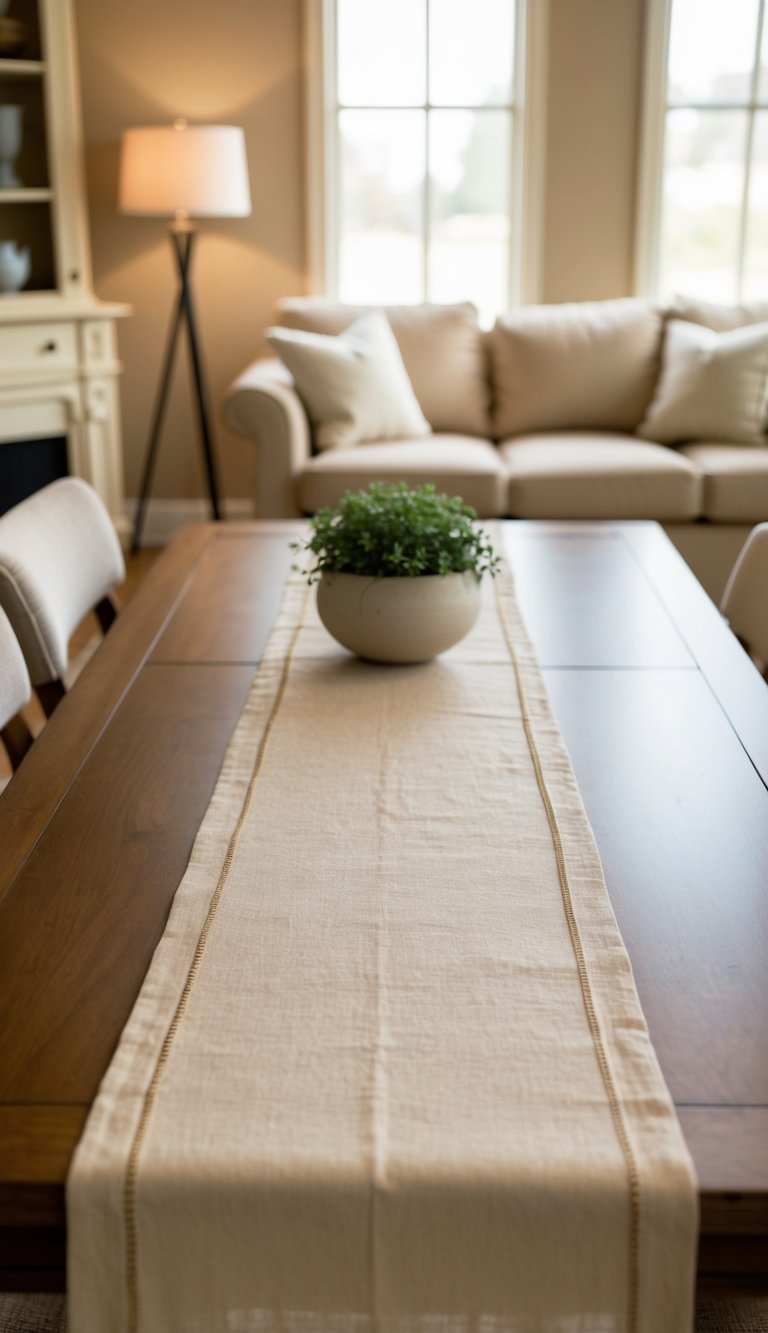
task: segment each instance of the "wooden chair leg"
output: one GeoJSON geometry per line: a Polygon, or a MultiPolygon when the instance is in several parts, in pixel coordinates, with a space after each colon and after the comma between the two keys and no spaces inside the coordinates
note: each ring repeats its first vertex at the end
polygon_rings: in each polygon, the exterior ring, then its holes
{"type": "Polygon", "coordinates": [[[34,688],[46,717],[50,718],[66,692],[62,681],[57,679],[40,685],[35,685],[34,688]]]}
{"type": "Polygon", "coordinates": [[[94,609],[104,635],[108,631],[116,618],[119,610],[116,600],[112,594],[107,594],[96,606],[94,609]]]}
{"type": "Polygon", "coordinates": [[[5,727],[0,730],[0,737],[7,753],[13,770],[16,770],[33,743],[33,737],[26,723],[21,715],[16,715],[9,720],[5,727]]]}

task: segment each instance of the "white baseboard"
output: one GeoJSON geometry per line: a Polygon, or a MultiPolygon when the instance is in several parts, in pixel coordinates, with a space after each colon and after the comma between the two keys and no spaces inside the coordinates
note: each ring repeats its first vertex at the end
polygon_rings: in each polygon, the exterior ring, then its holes
{"type": "MultiPolygon", "coordinates": [[[[168,500],[149,500],[140,546],[158,546],[166,544],[178,529],[190,523],[210,521],[211,517],[210,503],[204,499],[187,498],[168,500]]],[[[224,518],[232,520],[248,520],[253,518],[254,504],[247,498],[223,499],[221,506],[224,518]]],[[[132,531],[138,499],[126,499],[126,517],[132,531]]]]}

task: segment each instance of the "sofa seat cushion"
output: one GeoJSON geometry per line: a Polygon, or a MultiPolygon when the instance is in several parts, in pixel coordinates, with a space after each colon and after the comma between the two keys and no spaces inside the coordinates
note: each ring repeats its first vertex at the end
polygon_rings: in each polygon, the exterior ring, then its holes
{"type": "Polygon", "coordinates": [[[494,435],[499,438],[536,431],[587,430],[634,430],[643,416],[652,395],[658,371],[662,324],[661,312],[648,302],[631,299],[526,307],[499,319],[490,335],[494,405],[494,435]]]}
{"type": "Polygon", "coordinates": [[[501,443],[499,450],[508,476],[508,514],[519,517],[565,519],[692,519],[701,514],[702,477],[693,463],[673,450],[620,434],[580,432],[567,432],[519,437],[501,443]]]}
{"type": "MultiPolygon", "coordinates": [[[[455,305],[382,306],[393,331],[418,402],[433,430],[486,437],[491,433],[485,333],[480,329],[476,307],[469,302],[455,305]]],[[[281,326],[312,333],[338,335],[364,313],[377,307],[339,304],[316,298],[287,298],[277,302],[276,320],[281,326]]]]}
{"type": "Polygon", "coordinates": [[[768,447],[759,448],[711,442],[683,445],[679,451],[703,474],[703,516],[715,522],[740,522],[753,523],[765,520],[768,515],[768,447]]]}
{"type": "Polygon", "coordinates": [[[313,513],[323,505],[335,505],[346,491],[364,488],[373,481],[404,482],[415,487],[429,482],[450,495],[459,495],[483,517],[497,516],[504,512],[504,475],[498,452],[489,441],[471,437],[443,434],[421,439],[362,445],[353,450],[329,452],[314,457],[306,463],[298,479],[298,505],[305,513],[313,513]]]}

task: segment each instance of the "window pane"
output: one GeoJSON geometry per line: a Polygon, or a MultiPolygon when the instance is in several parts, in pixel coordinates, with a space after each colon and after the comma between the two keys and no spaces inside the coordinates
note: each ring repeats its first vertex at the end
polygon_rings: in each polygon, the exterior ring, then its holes
{"type": "Polygon", "coordinates": [[[668,98],[671,102],[742,101],[749,99],[754,65],[759,0],[681,0],[674,0],[670,38],[668,98]]]}
{"type": "Polygon", "coordinates": [[[514,53],[514,18],[515,0],[430,0],[430,25],[429,98],[433,104],[457,106],[505,105],[511,102],[514,53]]]}
{"type": "Polygon", "coordinates": [[[752,170],[751,175],[743,295],[746,300],[768,299],[768,112],[761,112],[756,116],[754,133],[752,170]]]}
{"type": "Polygon", "coordinates": [[[430,116],[430,158],[431,204],[429,266],[429,298],[436,301],[473,300],[486,318],[506,307],[508,274],[511,113],[496,111],[475,112],[457,111],[434,111],[430,116]]]}
{"type": "Polygon", "coordinates": [[[661,242],[661,296],[668,297],[678,290],[726,302],[735,300],[740,210],[744,179],[744,159],[747,118],[745,113],[678,110],[667,115],[661,242]]]}
{"type": "Polygon", "coordinates": [[[338,0],[337,15],[338,38],[337,45],[339,102],[345,105],[372,106],[396,106],[424,104],[426,100],[426,0],[338,0]]]}
{"type": "Polygon", "coordinates": [[[423,296],[423,184],[426,168],[426,113],[417,111],[342,111],[339,118],[340,193],[339,298],[355,302],[419,302],[423,296]]]}

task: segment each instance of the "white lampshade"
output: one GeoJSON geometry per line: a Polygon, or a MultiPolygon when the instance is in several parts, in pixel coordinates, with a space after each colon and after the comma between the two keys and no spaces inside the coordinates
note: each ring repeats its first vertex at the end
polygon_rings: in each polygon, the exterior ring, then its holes
{"type": "Polygon", "coordinates": [[[135,128],[125,131],[122,137],[119,195],[121,212],[156,216],[201,217],[248,216],[251,206],[243,130],[239,127],[218,125],[189,125],[183,120],[174,125],[135,128]]]}

